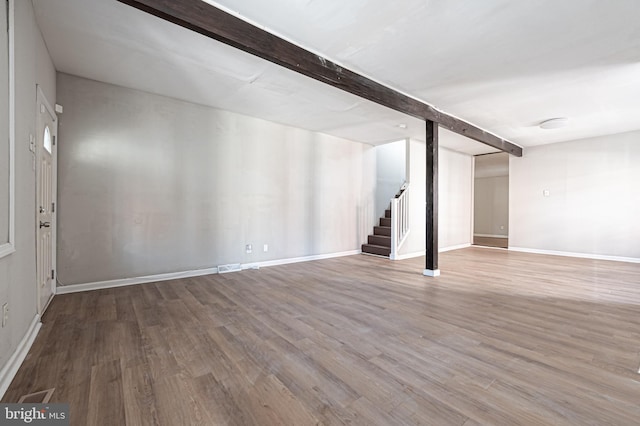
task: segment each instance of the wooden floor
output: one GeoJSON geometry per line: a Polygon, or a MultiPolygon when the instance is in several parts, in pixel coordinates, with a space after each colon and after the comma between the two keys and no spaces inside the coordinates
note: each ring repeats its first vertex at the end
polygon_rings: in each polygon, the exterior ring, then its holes
{"type": "Polygon", "coordinates": [[[84,293],[56,296],[43,321],[44,325],[34,345],[3,401],[15,401],[25,393],[56,387],[51,402],[70,402],[72,425],[276,425],[347,424],[378,425],[422,424],[433,425],[638,425],[640,417],[640,265],[515,253],[473,247],[441,254],[441,277],[422,277],[422,258],[394,262],[370,256],[355,256],[84,293]]]}
{"type": "Polygon", "coordinates": [[[503,248],[508,248],[508,238],[484,237],[474,236],[473,241],[474,245],[490,247],[503,248]]]}

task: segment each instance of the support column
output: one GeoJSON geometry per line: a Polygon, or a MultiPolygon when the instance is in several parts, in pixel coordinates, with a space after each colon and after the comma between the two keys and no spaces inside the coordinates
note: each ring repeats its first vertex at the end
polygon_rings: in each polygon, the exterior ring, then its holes
{"type": "Polygon", "coordinates": [[[434,277],[441,275],[438,266],[438,124],[427,119],[426,124],[426,263],[423,275],[434,277]]]}

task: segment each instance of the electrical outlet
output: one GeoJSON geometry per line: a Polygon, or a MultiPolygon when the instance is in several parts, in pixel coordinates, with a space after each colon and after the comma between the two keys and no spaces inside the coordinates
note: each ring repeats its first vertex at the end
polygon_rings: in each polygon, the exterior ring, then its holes
{"type": "Polygon", "coordinates": [[[268,244],[264,244],[263,247],[263,252],[268,252],[269,246],[268,248],[268,244]]]}
{"type": "Polygon", "coordinates": [[[247,244],[246,247],[246,252],[247,254],[251,254],[252,252],[252,246],[251,244],[247,244]]]}
{"type": "Polygon", "coordinates": [[[5,327],[8,321],[9,317],[9,310],[8,303],[4,303],[2,306],[2,327],[5,327]]]}

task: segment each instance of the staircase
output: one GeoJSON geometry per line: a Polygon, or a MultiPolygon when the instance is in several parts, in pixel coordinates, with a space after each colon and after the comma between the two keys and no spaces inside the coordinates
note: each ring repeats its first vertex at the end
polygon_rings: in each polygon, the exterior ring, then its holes
{"type": "Polygon", "coordinates": [[[379,222],[379,226],[375,226],[373,235],[368,235],[368,243],[362,245],[362,253],[389,257],[391,250],[391,209],[387,209],[385,212],[385,216],[380,218],[379,222]]]}
{"type": "Polygon", "coordinates": [[[369,235],[367,244],[363,244],[361,249],[362,253],[367,254],[388,257],[393,260],[397,260],[400,247],[402,246],[409,233],[409,200],[408,191],[409,185],[406,181],[401,187],[399,191],[390,202],[389,208],[385,211],[385,215],[379,219],[379,226],[375,226],[373,235],[369,235]]]}

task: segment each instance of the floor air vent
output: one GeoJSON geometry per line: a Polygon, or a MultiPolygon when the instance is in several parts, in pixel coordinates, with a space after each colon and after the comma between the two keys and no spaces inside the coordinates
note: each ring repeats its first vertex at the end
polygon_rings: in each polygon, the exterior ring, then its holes
{"type": "Polygon", "coordinates": [[[24,395],[19,399],[18,403],[28,403],[41,404],[39,403],[45,404],[49,402],[52,395],[56,388],[46,390],[37,392],[25,395],[24,395]]]}
{"type": "Polygon", "coordinates": [[[218,268],[218,273],[222,274],[225,273],[241,271],[242,269],[241,264],[228,264],[226,265],[219,265],[218,268]]]}

